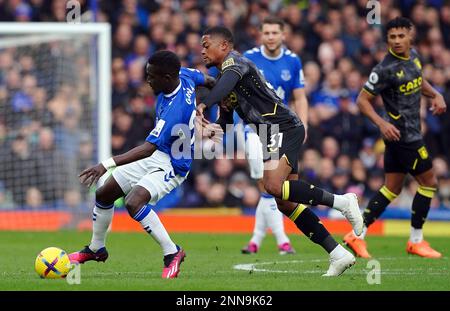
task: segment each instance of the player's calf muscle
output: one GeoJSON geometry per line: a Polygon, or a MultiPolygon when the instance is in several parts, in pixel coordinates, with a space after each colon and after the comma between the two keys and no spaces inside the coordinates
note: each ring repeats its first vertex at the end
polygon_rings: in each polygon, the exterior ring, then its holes
{"type": "Polygon", "coordinates": [[[277,204],[278,208],[280,211],[281,212],[288,217],[294,212],[298,204],[288,201],[284,201],[280,199],[276,199],[277,204]]]}
{"type": "Polygon", "coordinates": [[[113,204],[116,199],[120,197],[120,195],[115,195],[115,192],[109,191],[107,190],[105,186],[103,186],[97,189],[95,194],[96,202],[106,206],[113,204]]]}
{"type": "Polygon", "coordinates": [[[124,195],[123,191],[115,180],[114,178],[110,177],[103,186],[102,186],[96,190],[95,197],[97,202],[103,205],[107,206],[113,204],[116,200],[124,195]]]}
{"type": "Polygon", "coordinates": [[[282,182],[281,182],[277,180],[271,180],[265,179],[264,182],[264,187],[267,192],[277,198],[281,198],[282,182]]]}
{"type": "Polygon", "coordinates": [[[132,189],[132,191],[126,196],[125,201],[125,206],[130,216],[133,217],[146,203],[150,201],[151,197],[149,192],[145,189],[141,187],[137,186],[136,188],[132,189]]]}

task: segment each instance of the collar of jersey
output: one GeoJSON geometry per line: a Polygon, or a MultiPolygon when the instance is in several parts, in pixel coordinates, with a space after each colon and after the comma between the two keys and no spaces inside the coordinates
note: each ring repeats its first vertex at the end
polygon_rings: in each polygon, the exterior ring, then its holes
{"type": "Polygon", "coordinates": [[[180,90],[181,86],[181,80],[179,84],[174,91],[169,94],[163,94],[165,98],[172,97],[174,95],[180,90]]]}
{"type": "Polygon", "coordinates": [[[282,47],[279,55],[275,57],[272,57],[266,54],[264,50],[264,45],[260,45],[262,46],[260,48],[262,56],[270,60],[277,60],[281,58],[283,56],[284,52],[284,48],[282,47]]]}
{"type": "Polygon", "coordinates": [[[403,57],[397,54],[390,48],[389,47],[389,52],[395,57],[402,60],[409,60],[410,58],[403,57]]]}

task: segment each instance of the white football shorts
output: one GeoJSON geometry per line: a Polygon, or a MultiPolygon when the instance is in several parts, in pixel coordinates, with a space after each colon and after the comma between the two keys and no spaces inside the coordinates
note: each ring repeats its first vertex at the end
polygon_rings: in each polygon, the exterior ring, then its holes
{"type": "Polygon", "coordinates": [[[151,196],[150,204],[154,205],[167,194],[175,188],[182,184],[187,177],[187,175],[183,177],[175,174],[171,163],[170,156],[163,152],[156,150],[150,157],[118,167],[113,171],[112,175],[121,188],[124,193],[128,194],[135,185],[141,186],[147,190],[151,196]]]}

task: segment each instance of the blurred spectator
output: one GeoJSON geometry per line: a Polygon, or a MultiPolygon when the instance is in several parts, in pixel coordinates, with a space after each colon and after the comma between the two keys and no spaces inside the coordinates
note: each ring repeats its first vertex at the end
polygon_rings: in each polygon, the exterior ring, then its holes
{"type": "Polygon", "coordinates": [[[357,185],[363,188],[364,189],[365,184],[368,178],[367,177],[367,172],[364,166],[362,161],[358,158],[354,158],[352,161],[351,168],[351,183],[355,185],[357,185]]]}
{"type": "Polygon", "coordinates": [[[226,186],[224,183],[216,182],[212,184],[211,184],[210,188],[206,194],[206,202],[207,206],[214,207],[224,207],[225,205],[224,200],[225,202],[226,192],[226,186]]]}
{"type": "Polygon", "coordinates": [[[38,176],[39,178],[38,164],[37,160],[30,149],[27,139],[24,135],[19,133],[14,139],[11,144],[11,148],[8,149],[1,160],[2,166],[3,167],[0,171],[0,180],[4,181],[6,188],[12,192],[14,202],[20,205],[24,205],[26,202],[26,193],[28,188],[38,186],[38,176]]]}
{"type": "Polygon", "coordinates": [[[39,138],[37,147],[33,151],[37,159],[37,165],[39,172],[38,176],[39,182],[39,189],[43,195],[44,202],[49,205],[63,197],[64,191],[68,184],[69,175],[72,171],[75,174],[74,170],[70,171],[67,166],[65,157],[61,151],[56,148],[54,138],[54,133],[50,128],[46,127],[41,129],[39,133],[39,138]]]}
{"type": "Polygon", "coordinates": [[[339,106],[339,111],[335,116],[330,119],[323,125],[326,134],[331,135],[340,142],[340,152],[355,157],[358,153],[360,143],[363,137],[362,118],[357,112],[356,104],[352,100],[350,93],[345,89],[340,95],[338,100],[339,106]]]}
{"type": "Polygon", "coordinates": [[[245,190],[250,186],[249,179],[245,173],[241,172],[237,172],[231,176],[227,191],[227,195],[225,199],[225,205],[230,206],[235,206],[233,207],[241,206],[244,198],[245,190]]]}
{"type": "Polygon", "coordinates": [[[373,148],[374,144],[373,140],[369,138],[365,138],[362,143],[363,147],[360,151],[359,153],[359,157],[362,161],[365,167],[369,169],[375,166],[376,160],[376,155],[373,148]]]}
{"type": "Polygon", "coordinates": [[[327,74],[325,82],[322,88],[317,92],[312,95],[311,101],[311,105],[313,109],[317,110],[321,120],[324,121],[328,120],[337,114],[339,109],[339,97],[342,93],[342,76],[340,72],[336,70],[334,70],[328,74],[327,74]]]}
{"type": "Polygon", "coordinates": [[[349,185],[349,171],[345,169],[338,167],[337,167],[334,174],[331,179],[331,181],[332,193],[341,194],[345,194],[346,190],[349,185]]]}
{"type": "Polygon", "coordinates": [[[1,180],[0,182],[0,210],[11,209],[15,208],[15,205],[12,198],[11,192],[7,190],[3,182],[1,180]]]}
{"type": "MultiPolygon", "coordinates": [[[[182,203],[181,201],[182,206],[191,207],[201,207],[206,206],[206,197],[213,180],[209,172],[200,172],[195,174],[194,181],[194,186],[189,187],[185,187],[185,195],[182,203]]],[[[189,185],[188,181],[186,185],[189,185]]]]}
{"type": "Polygon", "coordinates": [[[133,137],[129,135],[131,131],[133,119],[129,112],[122,108],[116,108],[113,113],[113,125],[111,142],[112,144],[112,154],[115,155],[123,153],[131,149],[136,146],[135,141],[136,137],[133,137]]]}
{"type": "Polygon", "coordinates": [[[251,186],[244,189],[244,191],[241,206],[244,207],[256,207],[256,206],[258,203],[260,198],[260,194],[259,190],[255,187],[253,186],[251,186]]]}
{"type": "Polygon", "coordinates": [[[27,189],[26,190],[25,198],[26,196],[24,208],[26,209],[37,210],[44,209],[46,206],[44,204],[43,196],[41,192],[38,188],[34,187],[31,187],[27,189]]]}
{"type": "Polygon", "coordinates": [[[319,176],[319,183],[320,187],[330,192],[332,191],[331,180],[332,176],[333,176],[335,171],[335,167],[332,159],[328,158],[322,158],[320,167],[319,176]]]}
{"type": "Polygon", "coordinates": [[[322,144],[322,149],[321,149],[323,158],[329,158],[327,159],[335,160],[339,154],[340,150],[339,149],[339,145],[335,138],[328,136],[323,139],[322,144]]]}
{"type": "Polygon", "coordinates": [[[438,197],[441,203],[442,208],[445,208],[450,209],[450,174],[448,171],[445,175],[441,175],[438,179],[439,183],[438,193],[438,197]]]}
{"type": "Polygon", "coordinates": [[[62,121],[62,124],[58,124],[55,128],[55,141],[58,148],[63,152],[64,156],[70,159],[75,160],[78,153],[79,148],[80,144],[80,138],[85,132],[80,128],[79,121],[79,117],[76,111],[70,108],[65,111],[64,118],[62,121]]]}
{"type": "Polygon", "coordinates": [[[218,159],[214,160],[213,167],[213,171],[214,177],[220,181],[226,182],[224,181],[228,180],[232,173],[233,169],[233,163],[230,159],[224,158],[220,158],[222,159],[218,159]]]}
{"type": "Polygon", "coordinates": [[[318,180],[318,172],[320,172],[321,162],[321,157],[318,151],[314,149],[308,149],[303,153],[303,157],[299,164],[301,174],[304,179],[313,184],[316,184],[318,180]]]}
{"type": "Polygon", "coordinates": [[[381,170],[373,170],[369,172],[368,177],[367,186],[364,191],[364,196],[366,199],[366,203],[376,194],[383,185],[384,183],[384,172],[381,170]]]}
{"type": "Polygon", "coordinates": [[[153,129],[154,125],[154,110],[149,108],[145,103],[143,94],[139,90],[130,98],[129,105],[129,109],[131,113],[132,120],[132,124],[130,129],[127,135],[132,139],[131,143],[133,147],[138,145],[144,142],[149,132],[153,129]]]}
{"type": "Polygon", "coordinates": [[[70,185],[72,188],[76,186],[80,193],[83,202],[88,202],[91,198],[89,194],[90,189],[86,187],[80,186],[77,175],[87,168],[92,166],[96,164],[95,158],[94,147],[91,137],[87,133],[83,133],[80,138],[80,147],[77,159],[76,174],[69,176],[70,181],[70,185]]]}

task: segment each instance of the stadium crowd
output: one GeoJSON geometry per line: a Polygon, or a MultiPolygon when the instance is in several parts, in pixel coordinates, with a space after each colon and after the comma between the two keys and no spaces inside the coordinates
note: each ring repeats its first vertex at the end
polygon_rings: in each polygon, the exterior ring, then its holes
{"type": "MultiPolygon", "coordinates": [[[[367,23],[367,1],[300,1],[266,0],[254,1],[232,0],[143,0],[99,1],[97,14],[93,14],[88,1],[80,1],[85,18],[96,16],[97,21],[110,23],[112,27],[112,152],[115,156],[141,143],[153,127],[154,97],[143,78],[143,66],[152,53],[163,48],[175,51],[185,66],[207,71],[202,62],[200,40],[202,32],[209,26],[225,25],[234,31],[236,50],[243,52],[260,44],[258,36],[260,23],[267,15],[277,15],[286,21],[286,46],[302,59],[310,108],[308,136],[299,164],[301,174],[309,181],[331,192],[341,194],[351,191],[359,194],[364,204],[383,184],[383,145],[378,129],[359,113],[355,100],[374,65],[381,60],[386,52],[381,25],[367,23]]],[[[79,92],[73,92],[67,84],[52,90],[40,85],[40,70],[45,69],[25,53],[19,59],[12,49],[0,49],[0,162],[0,208],[23,206],[36,209],[58,201],[63,206],[84,206],[89,194],[77,185],[76,172],[93,163],[94,142],[83,130],[87,102],[83,95],[83,82],[76,86],[79,92]],[[57,163],[67,156],[74,156],[73,168],[62,169],[57,163]]],[[[450,4],[442,0],[424,1],[399,1],[381,0],[381,23],[400,15],[409,17],[415,25],[415,46],[423,59],[423,76],[450,102],[450,4]]],[[[260,196],[254,182],[249,177],[246,160],[238,159],[195,160],[193,171],[184,185],[178,205],[189,207],[224,206],[255,207],[260,196]]],[[[433,116],[427,109],[423,98],[422,129],[439,181],[439,190],[432,203],[432,208],[450,208],[450,111],[441,116],[433,116]]],[[[0,0],[0,20],[21,22],[66,21],[65,0],[0,0]]],[[[410,207],[417,185],[412,180],[408,180],[402,193],[392,205],[410,207]]],[[[76,72],[87,66],[81,57],[77,62],[65,59],[80,66],[71,68],[76,72]]],[[[379,97],[375,108],[382,114],[382,104],[379,97]]],[[[89,70],[82,70],[81,76],[89,74],[89,70]]]]}

